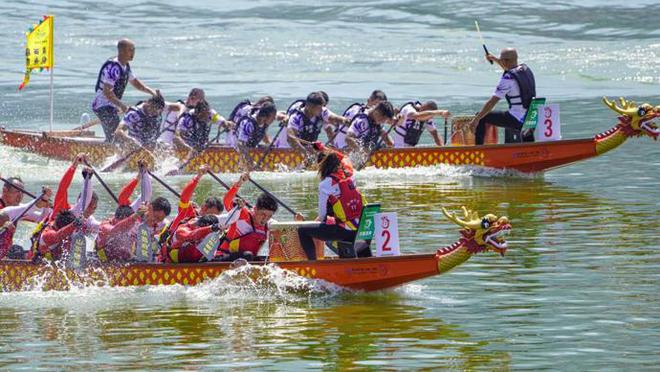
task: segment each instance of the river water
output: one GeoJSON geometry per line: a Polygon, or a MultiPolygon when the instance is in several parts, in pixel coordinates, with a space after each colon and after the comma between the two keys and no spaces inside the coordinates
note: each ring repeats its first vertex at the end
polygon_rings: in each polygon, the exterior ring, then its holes
{"type": "MultiPolygon", "coordinates": [[[[195,288],[84,288],[66,292],[0,293],[0,369],[160,368],[359,369],[393,368],[625,370],[656,369],[660,361],[659,222],[660,150],[649,138],[640,138],[605,156],[536,176],[511,175],[493,171],[440,167],[399,170],[363,170],[356,175],[362,192],[399,215],[402,252],[431,252],[458,239],[458,229],[443,217],[440,206],[456,210],[464,205],[482,212],[509,216],[514,226],[506,257],[482,253],[448,274],[379,293],[351,293],[326,284],[290,279],[273,270],[269,286],[254,288],[236,276],[227,276],[195,288]]],[[[660,105],[660,31],[657,20],[657,1],[628,1],[624,3],[549,1],[328,1],[306,4],[290,1],[214,2],[210,1],[133,2],[121,1],[2,2],[1,7],[0,126],[46,128],[48,120],[48,74],[34,74],[26,92],[15,91],[22,78],[23,32],[44,13],[56,15],[55,128],[71,128],[89,108],[98,67],[113,54],[116,39],[126,36],[136,41],[137,51],[132,67],[137,76],[172,100],[183,97],[192,86],[203,86],[212,105],[224,115],[241,99],[271,94],[280,108],[316,89],[330,93],[330,108],[338,112],[353,101],[363,101],[372,89],[383,89],[397,105],[412,99],[434,99],[457,114],[475,112],[492,92],[500,72],[485,62],[473,24],[476,16],[491,50],[514,45],[536,74],[539,93],[560,104],[563,138],[589,137],[616,124],[616,116],[600,103],[601,95],[622,96],[660,105]]],[[[20,174],[32,190],[43,184],[55,186],[67,164],[3,147],[0,153],[1,175],[20,174]]],[[[254,176],[309,217],[314,215],[317,179],[313,173],[259,173],[254,176]]],[[[204,180],[195,199],[222,192],[209,180],[204,180]]],[[[112,174],[107,180],[116,189],[132,175],[112,174]]],[[[113,206],[104,199],[97,215],[108,216],[113,206]]],[[[144,97],[129,88],[128,102],[144,97]]],[[[186,176],[169,179],[174,185],[183,186],[186,176]]],[[[246,186],[245,195],[256,196],[258,192],[246,186]]],[[[282,211],[277,219],[290,218],[282,211]]],[[[30,226],[19,227],[26,235],[30,226]]]]}

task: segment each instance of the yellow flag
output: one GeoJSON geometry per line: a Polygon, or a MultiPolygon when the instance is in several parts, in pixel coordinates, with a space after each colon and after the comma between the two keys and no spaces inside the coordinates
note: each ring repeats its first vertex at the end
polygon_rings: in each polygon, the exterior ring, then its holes
{"type": "Polygon", "coordinates": [[[25,51],[26,70],[23,82],[19,85],[19,90],[23,89],[29,81],[31,73],[33,69],[50,69],[54,66],[53,45],[53,38],[54,34],[53,29],[53,16],[47,15],[42,18],[38,25],[34,25],[26,34],[27,40],[25,51]]]}

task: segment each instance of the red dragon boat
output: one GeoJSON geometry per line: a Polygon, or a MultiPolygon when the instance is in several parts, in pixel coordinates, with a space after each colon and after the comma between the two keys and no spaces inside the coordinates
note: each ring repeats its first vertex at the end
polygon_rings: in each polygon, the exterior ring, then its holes
{"type": "MultiPolygon", "coordinates": [[[[314,261],[306,260],[297,238],[296,224],[289,224],[282,228],[273,228],[269,237],[269,256],[263,261],[248,263],[254,269],[250,275],[259,276],[264,265],[274,265],[303,277],[322,280],[349,289],[371,291],[389,288],[420,279],[445,273],[468,260],[471,256],[480,252],[493,251],[503,255],[508,245],[503,236],[512,230],[508,218],[488,214],[482,217],[463,207],[463,219],[443,209],[444,215],[460,227],[461,236],[458,241],[431,254],[417,254],[383,257],[358,258],[352,259],[324,258],[314,261]]],[[[38,289],[49,290],[67,290],[74,286],[126,286],[171,285],[178,284],[192,286],[217,278],[223,273],[236,267],[236,262],[213,262],[193,264],[131,263],[122,265],[92,264],[79,271],[67,269],[57,264],[40,264],[18,260],[0,260],[0,291],[21,291],[38,289]]]]}
{"type": "MultiPolygon", "coordinates": [[[[500,144],[473,146],[450,146],[438,147],[420,146],[412,148],[382,149],[371,154],[366,163],[379,168],[396,168],[439,165],[474,166],[502,169],[511,169],[526,173],[536,173],[563,166],[582,160],[598,156],[618,147],[631,137],[648,136],[657,140],[660,132],[652,120],[660,116],[660,106],[654,107],[648,104],[637,105],[621,98],[621,107],[604,98],[605,104],[619,115],[619,122],[612,128],[591,138],[561,140],[549,142],[500,144]]],[[[54,133],[0,129],[0,143],[55,159],[69,160],[79,153],[87,153],[91,162],[96,165],[102,164],[115,155],[121,156],[122,150],[98,137],[89,137],[88,132],[81,136],[72,136],[58,132],[54,133]]],[[[211,145],[186,165],[184,172],[193,172],[203,164],[207,164],[216,172],[238,172],[242,170],[241,157],[234,148],[211,145]]],[[[272,149],[261,164],[264,171],[282,171],[299,168],[305,162],[302,155],[290,149],[272,149]]],[[[137,162],[142,159],[153,162],[146,153],[138,152],[127,160],[126,164],[129,169],[137,169],[137,162]]],[[[250,154],[255,163],[264,155],[264,149],[254,149],[250,154]]],[[[187,157],[186,151],[175,151],[175,155],[181,160],[187,157]]],[[[454,121],[455,128],[460,121],[465,122],[464,118],[454,121]]]]}

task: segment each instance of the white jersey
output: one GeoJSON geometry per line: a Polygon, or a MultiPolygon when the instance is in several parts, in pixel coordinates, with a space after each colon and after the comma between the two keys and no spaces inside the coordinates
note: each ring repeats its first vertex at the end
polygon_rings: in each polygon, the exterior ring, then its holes
{"type": "MultiPolygon", "coordinates": [[[[397,126],[392,130],[393,142],[395,148],[400,148],[413,147],[405,142],[406,128],[405,126],[408,121],[414,121],[410,116],[418,112],[412,104],[404,105],[399,114],[401,118],[400,120],[403,120],[403,125],[397,126]]],[[[429,120],[424,123],[424,127],[428,132],[437,131],[437,129],[433,121],[429,120]]]]}
{"type": "MultiPolygon", "coordinates": [[[[512,96],[520,96],[521,92],[517,82],[510,74],[504,74],[501,78],[495,91],[493,95],[501,99],[505,99],[505,95],[512,96]]],[[[526,115],[527,111],[522,105],[512,105],[508,112],[522,123],[526,115]]]]}

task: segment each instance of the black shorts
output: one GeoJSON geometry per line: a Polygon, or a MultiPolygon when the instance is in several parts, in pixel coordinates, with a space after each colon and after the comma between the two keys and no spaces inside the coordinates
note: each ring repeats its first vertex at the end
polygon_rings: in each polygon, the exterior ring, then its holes
{"type": "Polygon", "coordinates": [[[119,116],[118,110],[113,106],[104,106],[94,110],[96,114],[101,122],[107,142],[112,142],[114,138],[114,134],[121,120],[119,116]]]}

